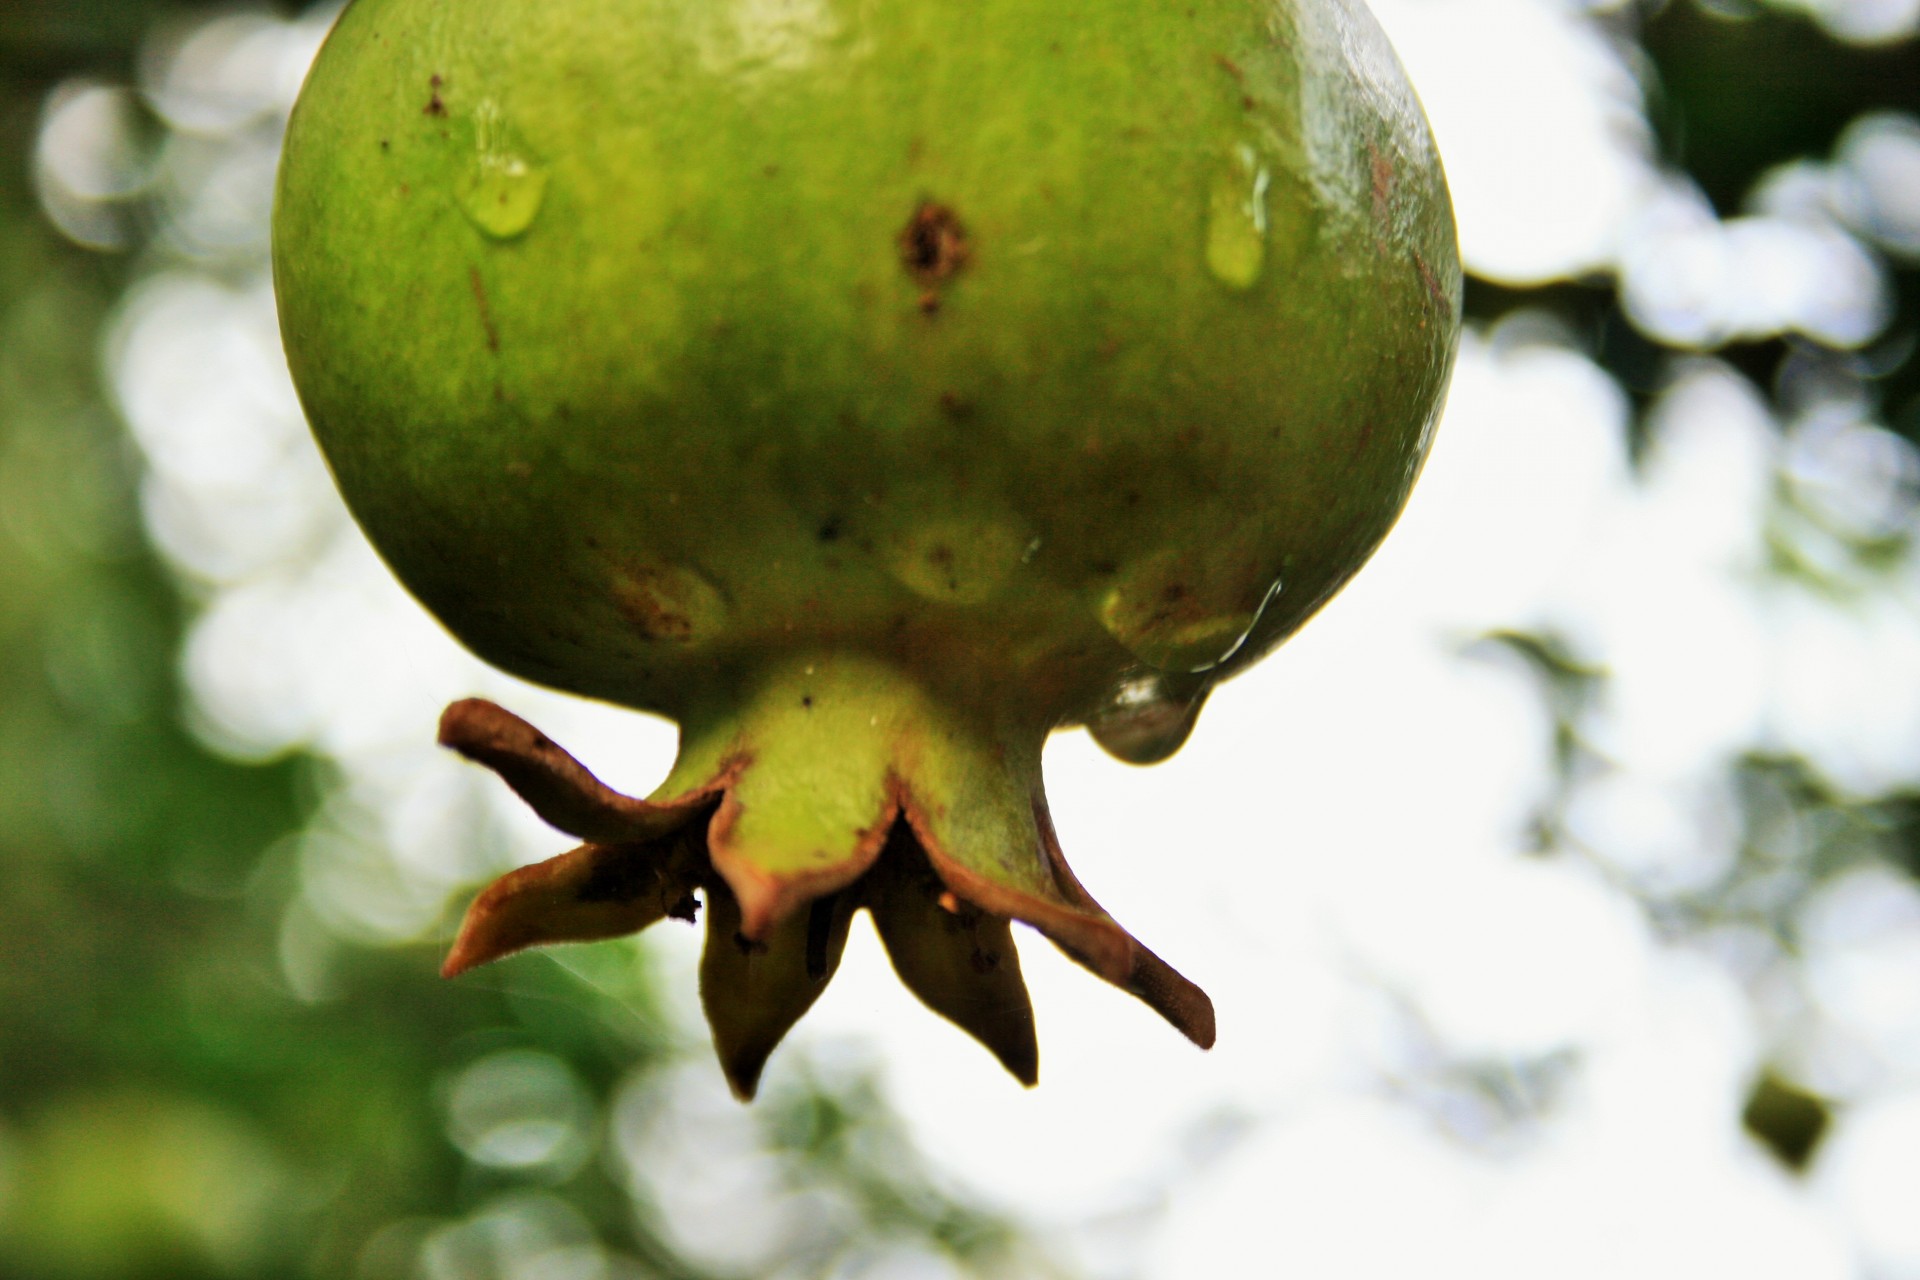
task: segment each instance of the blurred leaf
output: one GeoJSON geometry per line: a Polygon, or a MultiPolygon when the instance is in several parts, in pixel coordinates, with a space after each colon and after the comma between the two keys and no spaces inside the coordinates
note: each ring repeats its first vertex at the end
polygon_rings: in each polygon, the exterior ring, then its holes
{"type": "Polygon", "coordinates": [[[1761,1075],[1752,1088],[1741,1116],[1743,1126],[1786,1166],[1797,1172],[1805,1171],[1832,1122],[1832,1113],[1825,1101],[1816,1095],[1769,1071],[1761,1075]]]}

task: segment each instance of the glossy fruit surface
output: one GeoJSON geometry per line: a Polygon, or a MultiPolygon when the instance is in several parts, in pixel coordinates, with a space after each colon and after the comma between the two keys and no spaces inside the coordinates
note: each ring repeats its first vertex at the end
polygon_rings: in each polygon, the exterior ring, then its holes
{"type": "MultiPolygon", "coordinates": [[[[661,914],[703,894],[715,966],[705,993],[730,1078],[749,1092],[767,1050],[825,983],[852,910],[871,909],[907,983],[1030,1078],[1031,1026],[986,1025],[962,996],[971,981],[1019,984],[1005,921],[1023,919],[1208,1042],[1211,1006],[1093,905],[1052,848],[1037,764],[1048,731],[1082,722],[1116,755],[1146,763],[1178,748],[1211,685],[1284,640],[1358,568],[1395,519],[1426,453],[1458,332],[1459,272],[1444,181],[1418,106],[1378,27],[1348,0],[967,0],[355,0],[323,50],[292,121],[276,210],[275,270],[290,361],[309,416],[350,507],[404,583],[479,655],[527,678],[671,716],[683,726],[682,756],[640,825],[585,831],[567,880],[502,882],[479,903],[457,954],[475,962],[529,943],[622,932],[583,906],[615,901],[613,868],[654,867],[661,914]]],[[[553,761],[476,711],[448,739],[521,782],[553,761]]]]}

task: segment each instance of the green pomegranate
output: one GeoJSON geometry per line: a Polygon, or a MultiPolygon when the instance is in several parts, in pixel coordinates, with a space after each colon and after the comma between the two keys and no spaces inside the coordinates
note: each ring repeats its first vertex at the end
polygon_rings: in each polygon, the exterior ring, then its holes
{"type": "Polygon", "coordinates": [[[289,361],[310,420],[349,506],[402,582],[476,654],[529,680],[672,717],[682,729],[676,766],[646,801],[614,794],[525,722],[477,700],[448,709],[441,740],[496,770],[580,848],[500,879],[475,902],[446,965],[449,975],[532,944],[611,937],[707,909],[701,992],[727,1078],[750,1097],[767,1056],[834,973],[853,913],[866,908],[905,984],[1032,1083],[1035,1031],[1008,924],[1027,923],[1205,1047],[1215,1035],[1210,1001],[1107,916],[1070,873],[1050,829],[1039,766],[1047,734],[1080,723],[1121,759],[1150,764],[1179,747],[1212,686],[1281,643],[1352,576],[1394,522],[1425,456],[1459,332],[1460,274],[1445,183],[1421,111],[1383,35],[1353,0],[356,0],[322,50],[291,122],[280,179],[273,258],[289,361]]]}

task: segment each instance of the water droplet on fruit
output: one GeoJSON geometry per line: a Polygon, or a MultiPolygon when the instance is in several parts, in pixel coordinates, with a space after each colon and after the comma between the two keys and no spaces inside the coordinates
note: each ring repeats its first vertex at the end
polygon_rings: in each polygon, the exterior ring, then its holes
{"type": "Polygon", "coordinates": [[[482,233],[499,240],[510,240],[526,232],[540,213],[549,179],[544,169],[525,157],[513,143],[507,125],[496,104],[483,100],[475,111],[476,153],[457,189],[457,199],[464,213],[482,233]]]}
{"type": "Polygon", "coordinates": [[[1141,765],[1155,764],[1173,755],[1189,737],[1211,688],[1205,684],[1184,692],[1173,689],[1165,677],[1156,673],[1129,680],[1117,687],[1103,706],[1087,720],[1089,733],[1106,752],[1124,762],[1141,765]]]}
{"type": "Polygon", "coordinates": [[[1277,579],[1249,606],[1235,607],[1221,602],[1246,595],[1208,582],[1205,567],[1184,556],[1164,554],[1150,557],[1126,567],[1101,600],[1098,612],[1102,626],[1125,648],[1144,663],[1167,672],[1198,673],[1228,660],[1246,641],[1269,602],[1282,590],[1277,579]]]}
{"type": "Polygon", "coordinates": [[[728,624],[726,600],[717,586],[697,570],[689,567],[638,565],[614,573],[610,586],[614,604],[634,631],[644,640],[691,645],[721,633],[728,624]]]}
{"type": "Polygon", "coordinates": [[[1268,223],[1266,199],[1272,176],[1253,148],[1244,144],[1235,147],[1229,162],[1216,174],[1210,190],[1205,255],[1208,270],[1223,284],[1234,290],[1249,290],[1258,280],[1265,264],[1268,223]]]}
{"type": "Polygon", "coordinates": [[[948,604],[979,604],[995,596],[1014,570],[1029,558],[1029,547],[1038,552],[1033,541],[1002,520],[965,518],[923,522],[890,539],[885,554],[886,567],[896,580],[922,598],[948,604]]]}

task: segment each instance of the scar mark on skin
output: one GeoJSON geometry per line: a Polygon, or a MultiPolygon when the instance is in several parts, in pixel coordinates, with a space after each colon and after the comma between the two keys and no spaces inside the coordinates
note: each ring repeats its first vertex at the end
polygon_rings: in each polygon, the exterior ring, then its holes
{"type": "Polygon", "coordinates": [[[489,300],[481,274],[477,267],[472,267],[469,274],[470,284],[477,306],[480,321],[484,329],[487,347],[490,352],[497,354],[500,349],[500,340],[498,330],[491,312],[489,300]]]}

